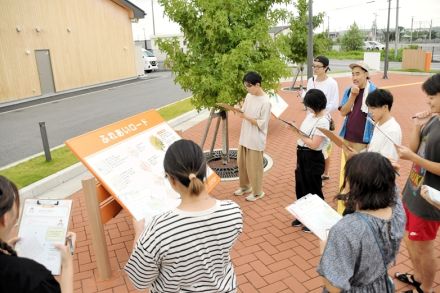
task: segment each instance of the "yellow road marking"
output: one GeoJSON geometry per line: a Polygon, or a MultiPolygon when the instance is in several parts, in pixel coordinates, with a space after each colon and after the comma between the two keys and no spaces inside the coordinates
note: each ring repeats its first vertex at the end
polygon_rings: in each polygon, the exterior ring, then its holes
{"type": "Polygon", "coordinates": [[[395,85],[380,87],[378,88],[387,89],[399,87],[403,87],[405,86],[416,85],[421,84],[425,81],[421,82],[418,82],[405,84],[395,85]]]}

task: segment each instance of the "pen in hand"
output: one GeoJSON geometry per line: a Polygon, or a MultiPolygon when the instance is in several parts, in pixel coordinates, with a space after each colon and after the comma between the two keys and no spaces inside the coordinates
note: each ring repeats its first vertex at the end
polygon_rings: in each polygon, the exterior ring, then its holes
{"type": "Polygon", "coordinates": [[[72,240],[69,236],[67,239],[67,240],[69,247],[70,254],[73,256],[74,254],[74,250],[72,240]]]}

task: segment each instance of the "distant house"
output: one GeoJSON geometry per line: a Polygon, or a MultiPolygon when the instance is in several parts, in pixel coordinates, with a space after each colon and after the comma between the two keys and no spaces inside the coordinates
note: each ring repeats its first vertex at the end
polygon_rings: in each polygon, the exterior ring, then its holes
{"type": "Polygon", "coordinates": [[[0,103],[51,94],[64,91],[133,77],[137,76],[134,45],[132,33],[131,23],[145,16],[144,12],[129,1],[119,0],[1,0],[0,19],[0,103]]]}
{"type": "Polygon", "coordinates": [[[152,36],[150,41],[152,51],[153,51],[158,61],[159,62],[163,62],[166,58],[167,56],[166,52],[164,52],[160,50],[157,43],[159,38],[165,40],[170,39],[175,39],[179,42],[179,46],[182,51],[186,51],[187,47],[187,42],[184,37],[183,33],[180,33],[176,34],[170,34],[156,35],[152,36]]]}

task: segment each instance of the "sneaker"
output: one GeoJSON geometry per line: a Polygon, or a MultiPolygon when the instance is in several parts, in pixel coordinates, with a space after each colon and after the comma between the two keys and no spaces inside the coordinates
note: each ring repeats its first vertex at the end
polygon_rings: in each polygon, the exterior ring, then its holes
{"type": "Polygon", "coordinates": [[[247,201],[251,201],[252,202],[262,198],[265,196],[265,193],[263,192],[259,195],[250,194],[248,197],[247,195],[246,199],[247,201]]]}
{"type": "Polygon", "coordinates": [[[291,225],[294,227],[300,227],[302,224],[299,220],[295,219],[296,220],[292,221],[291,225]]]}
{"type": "Polygon", "coordinates": [[[302,229],[303,232],[308,233],[312,233],[310,229],[304,226],[302,229]]]}
{"type": "Polygon", "coordinates": [[[248,193],[252,192],[252,188],[251,187],[245,188],[247,189],[240,188],[235,191],[234,192],[233,194],[237,196],[240,196],[246,193],[248,193]]]}

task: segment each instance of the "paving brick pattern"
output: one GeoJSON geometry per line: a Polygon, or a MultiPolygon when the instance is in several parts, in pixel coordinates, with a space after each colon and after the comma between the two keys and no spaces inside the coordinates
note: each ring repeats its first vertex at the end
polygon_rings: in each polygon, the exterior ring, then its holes
{"type": "MultiPolygon", "coordinates": [[[[294,171],[296,160],[296,140],[293,132],[276,119],[272,118],[269,125],[266,153],[273,159],[274,165],[264,176],[264,189],[267,197],[252,203],[245,201],[244,197],[231,195],[237,187],[238,181],[221,182],[211,194],[218,199],[232,199],[240,205],[244,213],[245,228],[232,252],[232,257],[238,278],[239,292],[247,293],[258,292],[268,293],[281,292],[322,292],[322,280],[315,271],[320,258],[318,239],[313,235],[304,233],[298,228],[290,227],[292,217],[284,208],[295,200],[294,187],[294,171]]],[[[123,268],[130,254],[133,243],[133,228],[130,216],[125,210],[104,226],[113,275],[110,280],[100,280],[97,272],[84,200],[82,191],[72,195],[74,204],[72,214],[71,229],[76,232],[78,237],[74,260],[75,273],[74,288],[76,293],[106,292],[137,292],[123,272],[123,268]]],[[[382,81],[380,73],[372,76],[373,82],[380,86],[389,86],[396,99],[392,111],[402,128],[404,136],[403,143],[407,143],[411,122],[409,118],[412,114],[426,108],[425,97],[419,86],[427,77],[405,75],[389,74],[390,79],[382,81]],[[396,87],[403,84],[408,85],[396,87]]],[[[337,194],[340,168],[340,149],[334,147],[330,169],[331,179],[327,181],[323,190],[327,201],[334,206],[333,198],[337,194]]],[[[301,122],[305,114],[294,92],[281,91],[280,95],[291,105],[282,118],[301,122]]],[[[411,264],[403,242],[395,265],[390,269],[390,273],[412,271],[411,264]]],[[[229,123],[230,147],[237,147],[240,128],[240,120],[231,114],[229,123]]],[[[183,137],[199,142],[206,123],[201,123],[182,133],[183,137]]],[[[401,189],[409,173],[410,164],[402,161],[398,185],[401,189]]],[[[337,78],[341,94],[343,89],[350,84],[350,78],[337,78]]],[[[440,291],[440,273],[437,273],[435,288],[440,291]]],[[[334,115],[338,130],[342,122],[342,117],[334,115]]],[[[396,280],[397,291],[408,288],[396,280]]],[[[440,237],[436,238],[437,257],[440,250],[440,237]]],[[[209,148],[212,137],[210,132],[205,149],[209,148]]],[[[291,85],[285,82],[284,86],[291,85]]]]}

